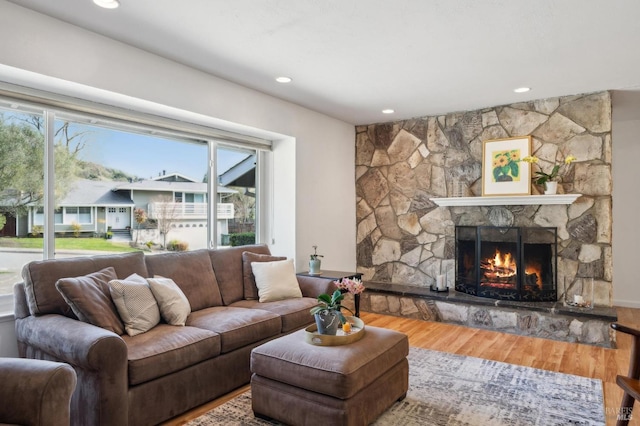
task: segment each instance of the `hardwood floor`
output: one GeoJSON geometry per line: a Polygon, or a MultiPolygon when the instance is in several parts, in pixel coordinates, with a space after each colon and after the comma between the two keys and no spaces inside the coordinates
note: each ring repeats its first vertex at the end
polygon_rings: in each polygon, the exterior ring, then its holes
{"type": "MultiPolygon", "coordinates": [[[[621,374],[626,375],[629,364],[631,337],[617,333],[617,349],[609,349],[574,343],[569,343],[515,335],[448,324],[401,318],[363,312],[361,317],[367,325],[397,330],[407,334],[411,346],[488,359],[558,372],[596,378],[603,381],[606,419],[607,426],[615,425],[622,392],[615,382],[616,375],[621,374]]],[[[165,423],[172,426],[181,425],[216,407],[248,389],[246,386],[165,423]]],[[[640,328],[640,309],[618,308],[618,322],[636,328],[640,328]]],[[[637,413],[629,425],[640,426],[640,407],[636,407],[637,413]]]]}

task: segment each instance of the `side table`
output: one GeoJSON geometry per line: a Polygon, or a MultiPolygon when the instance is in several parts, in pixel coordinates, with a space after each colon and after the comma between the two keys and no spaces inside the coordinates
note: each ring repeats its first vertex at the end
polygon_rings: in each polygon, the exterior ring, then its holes
{"type": "MultiPolygon", "coordinates": [[[[362,280],[362,273],[355,272],[341,271],[328,270],[324,270],[317,274],[311,274],[307,271],[305,272],[297,273],[297,275],[303,276],[316,277],[330,279],[333,281],[338,281],[344,278],[358,279],[362,280]]],[[[355,317],[359,317],[360,299],[360,294],[354,294],[355,317]]]]}

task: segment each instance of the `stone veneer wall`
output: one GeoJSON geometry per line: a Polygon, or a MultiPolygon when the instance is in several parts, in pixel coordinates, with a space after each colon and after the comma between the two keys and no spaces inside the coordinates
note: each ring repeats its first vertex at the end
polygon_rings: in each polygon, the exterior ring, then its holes
{"type": "MultiPolygon", "coordinates": [[[[612,306],[612,250],[611,101],[609,91],[589,94],[539,100],[464,112],[356,127],[357,267],[366,281],[425,286],[431,285],[437,275],[447,272],[450,288],[454,277],[454,225],[473,225],[556,226],[559,235],[558,286],[560,294],[565,281],[569,296],[583,293],[589,300],[588,285],[594,278],[595,305],[612,306]],[[549,171],[552,163],[570,154],[578,158],[559,187],[558,192],[584,194],[572,205],[547,205],[488,207],[438,207],[429,198],[452,196],[452,182],[456,179],[466,182],[471,195],[481,196],[482,146],[485,140],[532,135],[532,153],[538,157],[543,170],[549,171]]],[[[539,193],[539,189],[533,184],[532,193],[539,193]]]]}

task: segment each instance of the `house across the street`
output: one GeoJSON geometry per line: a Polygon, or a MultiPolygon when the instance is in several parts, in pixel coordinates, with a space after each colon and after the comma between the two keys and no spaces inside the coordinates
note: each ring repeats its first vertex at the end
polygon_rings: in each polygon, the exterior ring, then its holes
{"type": "MultiPolygon", "coordinates": [[[[79,224],[81,233],[91,233],[99,236],[103,235],[109,230],[135,239],[135,232],[139,232],[138,241],[161,243],[163,239],[156,225],[159,220],[171,220],[167,241],[174,239],[187,242],[191,249],[203,248],[207,247],[207,214],[208,204],[206,183],[196,181],[178,173],[162,175],[153,179],[130,182],[99,181],[79,179],[74,182],[67,194],[56,206],[54,217],[55,233],[73,233],[73,224],[79,224]],[[136,207],[145,210],[149,221],[139,229],[134,217],[134,211],[136,207]]],[[[222,235],[228,233],[228,221],[234,218],[234,204],[222,202],[226,196],[238,192],[232,189],[219,186],[217,204],[218,244],[222,243],[222,235]]],[[[26,236],[44,225],[43,206],[29,206],[28,213],[16,219],[16,236],[26,236]]]]}

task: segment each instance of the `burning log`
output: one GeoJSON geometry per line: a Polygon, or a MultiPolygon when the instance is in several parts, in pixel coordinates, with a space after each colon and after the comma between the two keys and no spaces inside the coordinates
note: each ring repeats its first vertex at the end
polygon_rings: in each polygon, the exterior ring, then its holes
{"type": "Polygon", "coordinates": [[[481,268],[484,274],[494,274],[498,276],[508,276],[516,274],[516,268],[514,265],[510,265],[502,266],[494,265],[488,262],[481,262],[481,268]]]}
{"type": "Polygon", "coordinates": [[[525,276],[525,285],[528,286],[535,287],[539,287],[538,282],[538,277],[536,273],[526,273],[525,276]]]}

